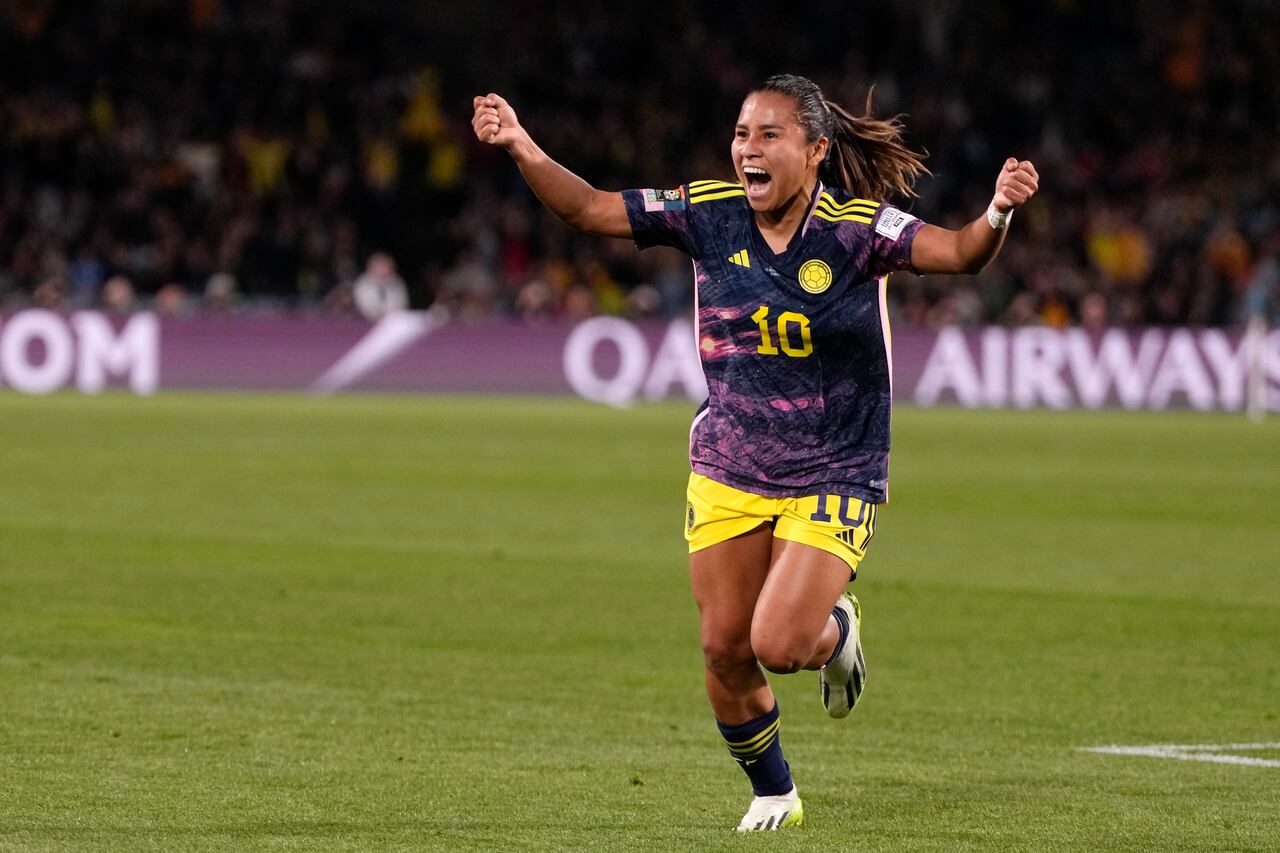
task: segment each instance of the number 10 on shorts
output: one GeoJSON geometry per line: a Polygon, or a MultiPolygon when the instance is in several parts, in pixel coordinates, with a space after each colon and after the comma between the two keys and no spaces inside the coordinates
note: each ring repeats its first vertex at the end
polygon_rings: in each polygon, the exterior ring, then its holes
{"type": "MultiPolygon", "coordinates": [[[[867,503],[859,499],[841,495],[839,499],[838,520],[847,527],[856,528],[862,524],[866,516],[867,503]],[[850,501],[857,501],[860,514],[855,518],[851,518],[849,514],[850,506],[850,501]]],[[[827,509],[828,494],[822,493],[817,496],[817,510],[810,516],[810,520],[823,523],[829,523],[833,520],[827,509]]]]}

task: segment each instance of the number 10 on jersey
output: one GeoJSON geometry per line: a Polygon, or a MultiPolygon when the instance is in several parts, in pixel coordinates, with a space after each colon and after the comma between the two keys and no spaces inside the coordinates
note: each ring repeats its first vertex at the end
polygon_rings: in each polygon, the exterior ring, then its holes
{"type": "Polygon", "coordinates": [[[781,353],[793,357],[808,357],[813,351],[809,319],[802,314],[791,311],[781,313],[776,320],[776,334],[779,345],[775,345],[770,322],[770,307],[762,305],[750,318],[758,324],[761,336],[761,342],[757,349],[758,353],[764,355],[778,355],[781,347],[781,353]],[[793,333],[799,338],[799,346],[793,342],[793,333]]]}

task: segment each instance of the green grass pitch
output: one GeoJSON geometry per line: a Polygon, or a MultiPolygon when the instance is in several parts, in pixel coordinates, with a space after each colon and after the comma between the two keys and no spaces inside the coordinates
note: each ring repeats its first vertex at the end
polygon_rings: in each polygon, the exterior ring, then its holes
{"type": "Polygon", "coordinates": [[[705,701],[681,530],[689,405],[616,411],[567,400],[203,396],[27,398],[5,393],[0,409],[0,850],[104,849],[1099,850],[1274,849],[1280,845],[1280,768],[1082,753],[1084,746],[1280,742],[1280,419],[1256,427],[1235,416],[997,413],[902,409],[896,413],[892,497],[856,588],[864,605],[869,685],[858,711],[842,722],[824,717],[813,672],[775,679],[784,717],[783,742],[806,804],[806,827],[767,838],[732,834],[750,793],[719,741],[705,701]]]}

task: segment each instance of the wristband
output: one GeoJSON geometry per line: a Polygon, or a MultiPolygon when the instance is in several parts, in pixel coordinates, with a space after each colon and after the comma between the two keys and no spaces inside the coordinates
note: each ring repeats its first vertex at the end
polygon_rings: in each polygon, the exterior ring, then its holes
{"type": "Polygon", "coordinates": [[[989,206],[987,210],[987,220],[991,227],[996,230],[1006,229],[1012,216],[1012,210],[1002,213],[996,209],[993,201],[989,206]]]}

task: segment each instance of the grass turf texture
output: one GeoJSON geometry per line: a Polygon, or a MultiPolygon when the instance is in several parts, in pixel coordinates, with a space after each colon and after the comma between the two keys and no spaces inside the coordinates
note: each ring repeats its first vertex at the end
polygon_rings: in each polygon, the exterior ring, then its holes
{"type": "Polygon", "coordinates": [[[0,394],[0,849],[244,849],[248,848],[649,849],[1265,849],[1280,841],[1280,770],[1083,753],[1087,745],[1280,741],[1280,420],[1257,427],[1227,416],[899,411],[895,419],[894,494],[858,583],[871,678],[862,705],[844,722],[824,717],[813,672],[778,679],[785,747],[804,797],[808,826],[767,840],[730,833],[749,800],[743,777],[720,745],[704,697],[681,530],[689,406],[660,406],[620,412],[569,401],[478,399],[61,396],[39,399],[0,394]]]}

